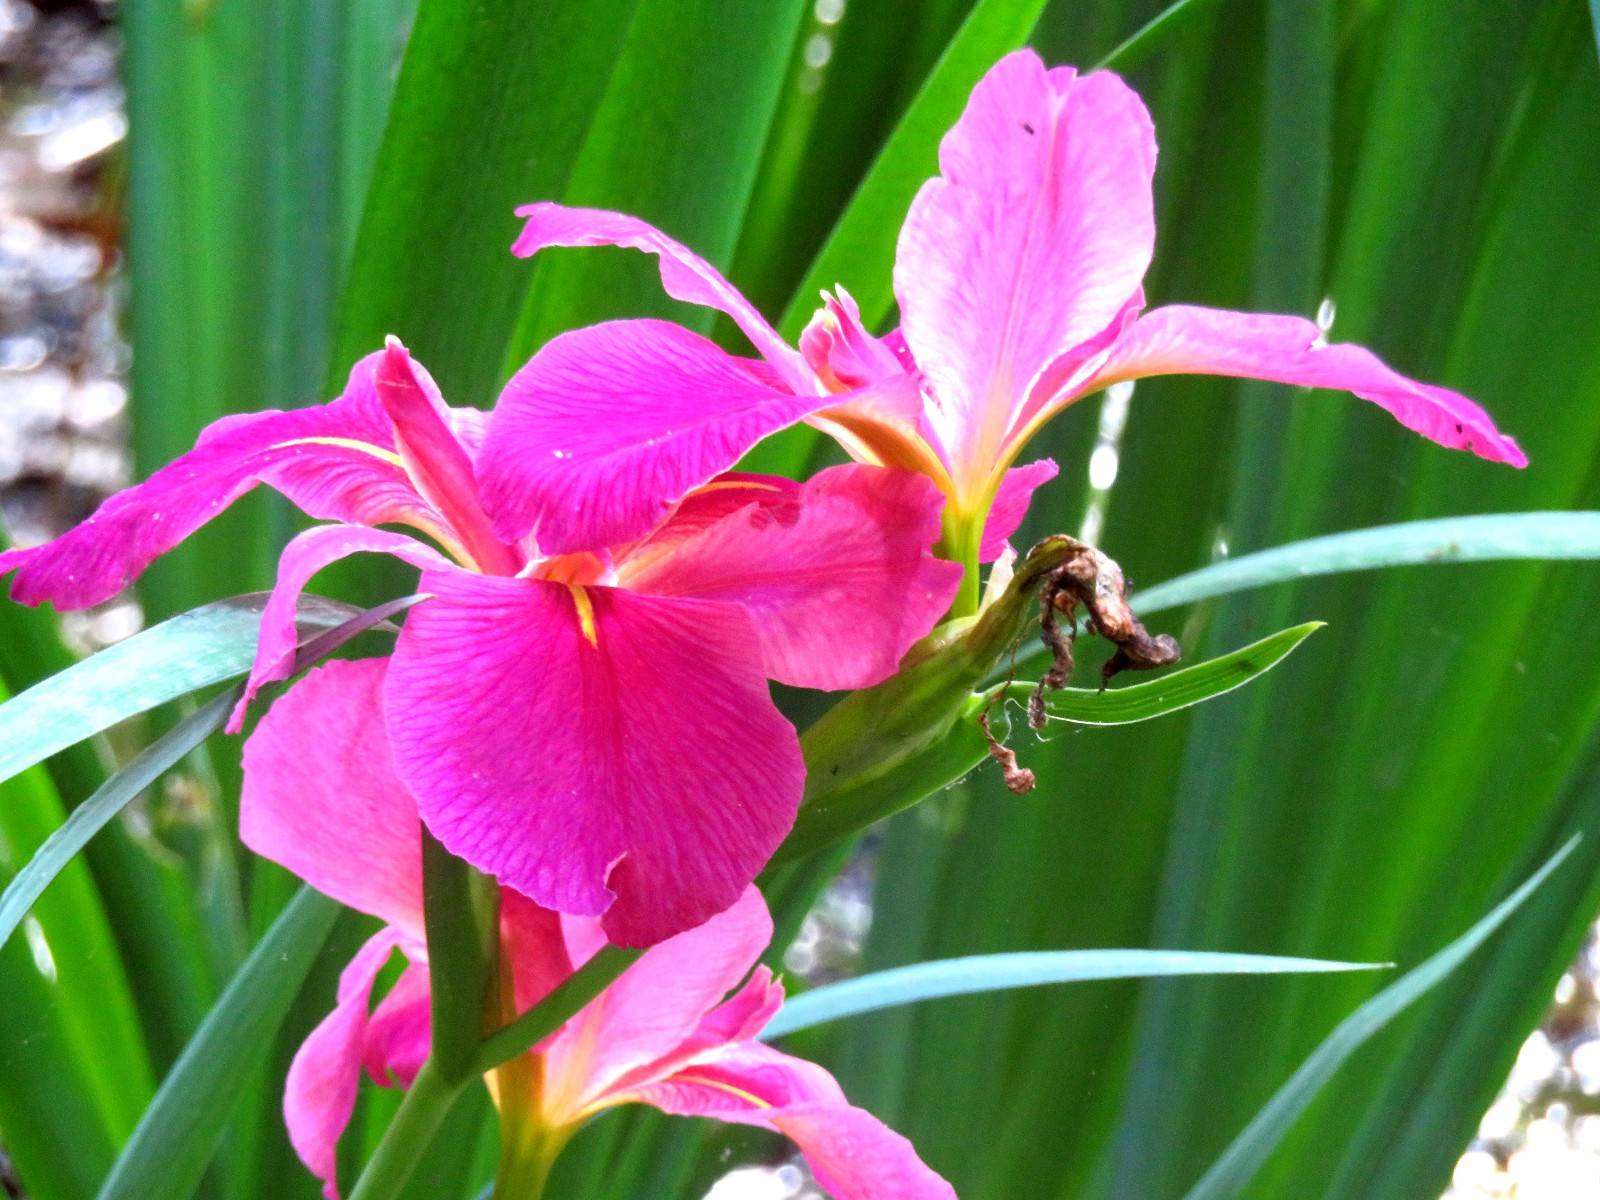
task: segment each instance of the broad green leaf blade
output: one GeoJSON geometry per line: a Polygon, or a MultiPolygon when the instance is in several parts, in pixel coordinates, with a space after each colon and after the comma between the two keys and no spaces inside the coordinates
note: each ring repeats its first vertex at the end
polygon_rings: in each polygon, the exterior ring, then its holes
{"type": "Polygon", "coordinates": [[[51,881],[82,850],[89,840],[130,802],[222,725],[242,691],[236,688],[215,697],[178,724],[111,777],[92,797],[76,807],[0,894],[0,944],[4,944],[51,881]]]}
{"type": "MultiPolygon", "coordinates": [[[[1325,623],[1310,622],[1287,629],[1232,652],[1189,667],[1168,671],[1149,681],[1100,692],[1070,688],[1045,694],[1050,719],[1081,725],[1114,725],[1135,723],[1176,712],[1233,691],[1272,669],[1325,623]]],[[[1033,691],[1029,685],[1014,682],[1006,688],[1007,697],[1025,704],[1033,691]]]]}
{"type": "Polygon", "coordinates": [[[1496,514],[1423,520],[1323,536],[1228,559],[1138,592],[1131,601],[1140,614],[1154,613],[1242,591],[1315,576],[1409,565],[1518,560],[1575,560],[1600,558],[1600,512],[1544,512],[1496,514]]]}
{"type": "Polygon", "coordinates": [[[869,1012],[932,999],[1062,983],[1191,975],[1321,973],[1383,969],[1384,964],[1353,963],[1316,959],[1196,951],[1093,949],[1089,950],[1013,952],[922,963],[871,974],[820,987],[788,1000],[761,1035],[767,1041],[822,1024],[869,1012]]]}
{"type": "MultiPolygon", "coordinates": [[[[207,686],[245,674],[253,661],[264,595],[256,594],[211,603],[170,619],[114,645],[35,685],[0,708],[0,782],[69,746],[143,712],[207,686]]],[[[332,630],[363,611],[352,606],[311,596],[299,608],[299,623],[302,631],[332,630]]]]}
{"type": "MultiPolygon", "coordinates": [[[[331,333],[332,306],[348,252],[348,211],[363,198],[392,87],[394,54],[414,0],[369,0],[355,5],[329,5],[319,0],[276,0],[271,4],[156,1],[132,5],[120,16],[129,117],[126,202],[132,368],[131,428],[138,473],[145,476],[191,445],[202,426],[228,413],[303,406],[319,400],[331,333]]],[[[288,532],[288,506],[264,496],[251,498],[149,571],[138,589],[153,617],[166,617],[215,596],[218,578],[234,592],[268,585],[277,549],[288,532]]]]}
{"type": "MultiPolygon", "coordinates": [[[[743,0],[640,0],[625,42],[565,188],[523,199],[560,199],[570,204],[624,211],[652,222],[717,266],[726,266],[734,252],[777,106],[804,5],[798,0],[776,0],[753,7],[743,0]]],[[[568,329],[616,317],[661,316],[707,331],[715,315],[712,310],[681,305],[665,296],[654,259],[631,252],[608,252],[585,249],[543,251],[532,263],[517,264],[527,279],[525,305],[505,356],[504,374],[510,374],[551,336],[568,329]]]]}
{"type": "Polygon", "coordinates": [[[339,387],[350,365],[393,333],[405,341],[455,405],[488,404],[496,383],[531,268],[508,253],[517,225],[512,211],[521,203],[561,195],[617,62],[637,0],[441,0],[420,5],[400,74],[339,311],[329,386],[339,387]]]}
{"type": "Polygon", "coordinates": [[[1574,837],[1533,875],[1463,935],[1373,997],[1337,1026],[1240,1134],[1186,1196],[1186,1200],[1229,1200],[1241,1191],[1295,1123],[1324,1084],[1367,1041],[1461,966],[1545,881],[1575,849],[1578,839],[1574,837]]]}
{"type": "Polygon", "coordinates": [[[260,943],[253,949],[163,1083],[98,1194],[98,1200],[145,1200],[157,1196],[188,1196],[206,1168],[240,1092],[238,1084],[262,1058],[340,911],[333,901],[306,887],[292,900],[260,943]]]}

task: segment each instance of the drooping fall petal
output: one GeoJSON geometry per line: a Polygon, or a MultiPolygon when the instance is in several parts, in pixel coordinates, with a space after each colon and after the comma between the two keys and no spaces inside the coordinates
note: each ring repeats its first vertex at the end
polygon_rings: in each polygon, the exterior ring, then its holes
{"type": "Polygon", "coordinates": [[[764,1046],[746,1044],[686,1065],[668,1079],[637,1090],[637,1098],[673,1114],[708,1117],[771,1129],[791,1139],[801,1151],[819,1184],[836,1200],[955,1200],[952,1186],[922,1162],[909,1142],[864,1110],[850,1106],[832,1077],[821,1067],[764,1046]]]}
{"type": "Polygon", "coordinates": [[[1021,524],[1026,514],[1033,492],[1058,474],[1057,463],[1046,458],[1009,470],[1000,484],[983,529],[979,553],[980,562],[993,562],[1008,548],[1010,538],[1021,524]]]}
{"type": "Polygon", "coordinates": [[[955,1200],[955,1189],[921,1160],[910,1141],[862,1108],[846,1105],[798,1105],[774,1111],[768,1118],[772,1127],[797,1145],[819,1184],[836,1200],[955,1200]]]}
{"type": "Polygon", "coordinates": [[[1167,306],[1146,314],[1116,343],[1089,387],[1095,388],[1120,380],[1167,374],[1201,374],[1253,378],[1301,386],[1349,391],[1382,407],[1406,427],[1446,447],[1468,450],[1482,459],[1523,467],[1528,459],[1513,439],[1499,431],[1487,413],[1473,401],[1448,389],[1411,380],[1388,367],[1369,350],[1354,344],[1326,344],[1318,325],[1299,317],[1236,312],[1189,306],[1167,306]]]}
{"type": "Polygon", "coordinates": [[[600,997],[574,1018],[545,1046],[545,1087],[563,1095],[567,1111],[579,1111],[622,1080],[681,1050],[709,1014],[745,976],[771,940],[773,927],[764,901],[754,888],[746,888],[734,905],[698,926],[653,946],[600,997]]]}
{"type": "Polygon", "coordinates": [[[45,546],[0,552],[0,575],[15,569],[12,597],[25,605],[50,600],[65,610],[101,603],[132,582],[156,558],[170,550],[260,482],[276,488],[311,516],[368,525],[395,522],[436,529],[442,520],[417,493],[396,454],[390,425],[372,387],[377,356],[370,356],[355,366],[343,396],[329,404],[295,411],[274,411],[223,418],[204,429],[194,449],[156,472],[147,481],[111,496],[90,518],[45,546]]]}
{"type": "Polygon", "coordinates": [[[960,566],[931,557],[930,549],[940,534],[941,495],[926,478],[907,472],[846,464],[821,472],[780,503],[750,503],[632,572],[625,561],[619,570],[628,587],[650,594],[701,598],[736,604],[749,613],[762,649],[762,668],[769,677],[797,686],[840,690],[870,686],[892,674],[905,651],[932,628],[949,606],[960,581],[960,566]]]}
{"type": "Polygon", "coordinates": [[[379,918],[414,939],[423,939],[420,825],[415,804],[395,774],[382,718],[382,695],[388,664],[384,659],[329,662],[313,669],[273,705],[246,742],[243,754],[244,777],[240,807],[240,837],[251,850],[275,862],[339,902],[379,918]]]}
{"type": "Polygon", "coordinates": [[[499,538],[509,542],[533,532],[544,554],[596,549],[638,538],[660,522],[686,494],[729,468],[755,443],[829,402],[823,395],[797,395],[778,385],[765,365],[731,356],[703,337],[661,320],[611,321],[554,338],[512,378],[501,395],[478,464],[479,485],[499,538]]]}
{"type": "Polygon", "coordinates": [[[248,707],[262,686],[289,677],[299,637],[296,621],[298,603],[305,586],[316,573],[337,560],[359,552],[387,553],[421,569],[450,569],[450,562],[431,548],[403,534],[351,525],[326,525],[304,531],[291,540],[280,556],[276,583],[262,614],[256,655],[245,690],[226,725],[228,733],[241,730],[248,707]]]}
{"type": "Polygon", "coordinates": [[[641,219],[621,213],[542,202],[518,208],[516,215],[526,218],[525,227],[511,248],[516,255],[527,258],[544,248],[558,246],[623,246],[657,256],[664,290],[675,299],[714,308],[728,315],[792,391],[812,391],[811,378],[797,352],[786,344],[766,320],[725,277],[701,257],[641,219]]]}
{"type": "Polygon", "coordinates": [[[386,928],[370,938],[341,974],[336,1008],[310,1033],[293,1058],[287,1077],[283,1110],[291,1144],[302,1161],[322,1181],[325,1200],[338,1200],[336,1147],[353,1111],[360,1080],[364,1037],[367,1029],[371,991],[377,976],[398,942],[397,932],[386,928]]]}
{"type": "Polygon", "coordinates": [[[940,174],[920,189],[900,235],[894,280],[906,342],[930,384],[928,417],[961,482],[984,476],[1034,376],[1060,354],[1104,331],[1138,289],[1153,252],[1154,224],[1151,184],[1155,160],[1154,130],[1141,100],[1117,76],[1102,71],[1079,77],[1071,67],[1047,70],[1033,51],[1023,50],[1004,58],[978,83],[961,118],[940,143],[940,174]]]}
{"type": "Polygon", "coordinates": [[[571,914],[600,915],[613,941],[645,946],[692,927],[733,903],[790,828],[802,791],[804,770],[795,732],[772,705],[749,619],[735,606],[534,580],[484,577],[453,571],[424,574],[422,587],[437,598],[411,612],[397,645],[386,694],[387,720],[399,775],[416,797],[425,823],[448,849],[545,906],[571,914]]]}

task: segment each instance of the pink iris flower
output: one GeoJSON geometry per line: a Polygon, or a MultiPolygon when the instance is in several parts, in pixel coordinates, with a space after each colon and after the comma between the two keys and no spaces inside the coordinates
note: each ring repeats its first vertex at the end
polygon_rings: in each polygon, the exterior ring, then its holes
{"type": "Polygon", "coordinates": [[[1355,392],[1432,441],[1521,467],[1526,457],[1477,404],[1453,391],[1409,380],[1357,345],[1327,345],[1319,327],[1307,319],[1175,305],[1144,312],[1142,284],[1154,248],[1154,130],[1142,100],[1115,74],[1046,68],[1031,50],[1005,57],[985,75],[939,149],[940,173],[919,189],[900,232],[893,277],[902,326],[881,339],[869,334],[847,292],[830,296],[793,349],[710,264],[643,222],[626,215],[540,203],[518,210],[527,223],[513,250],[527,256],[549,246],[622,245],[656,254],[667,293],[729,314],[765,361],[733,358],[708,340],[656,322],[614,322],[569,333],[548,343],[511,386],[483,453],[497,467],[484,504],[502,537],[547,528],[559,547],[628,534],[652,519],[647,489],[633,482],[658,470],[648,450],[665,433],[697,447],[688,482],[730,464],[755,441],[792,421],[796,403],[859,462],[913,468],[935,481],[945,497],[945,553],[963,563],[993,560],[1024,513],[1030,491],[1056,473],[1048,459],[1007,474],[1030,436],[1065,406],[1112,383],[1171,373],[1234,376],[1355,392]],[[649,418],[587,431],[581,417],[590,396],[637,397],[646,378],[654,383],[649,418]],[[522,440],[535,436],[570,451],[560,464],[521,453],[522,440]],[[666,358],[671,372],[648,370],[666,358]]]}
{"type": "MultiPolygon", "coordinates": [[[[194,450],[108,502],[86,522],[46,546],[0,554],[18,601],[80,608],[110,598],[150,563],[258,482],[274,487],[323,524],[298,535],[286,548],[264,620],[249,692],[290,671],[298,595],[315,571],[355,551],[388,552],[419,568],[426,601],[408,614],[384,689],[395,764],[433,833],[446,847],[548,909],[603,918],[614,941],[643,946],[699,924],[737,899],[788,830],[801,797],[805,771],[795,731],[771,702],[768,680],[821,689],[853,689],[881,681],[948,608],[960,570],[929,553],[939,534],[938,492],[915,474],[847,464],[805,482],[701,470],[685,483],[676,430],[657,431],[659,446],[638,448],[614,490],[635,499],[652,486],[657,500],[642,523],[588,522],[579,538],[557,519],[595,504],[591,493],[547,499],[548,525],[506,536],[491,524],[480,497],[505,489],[497,473],[515,460],[479,452],[501,416],[447,407],[427,375],[396,341],[357,365],[341,397],[320,407],[225,418],[204,431],[194,450]],[[405,525],[425,540],[378,525],[405,525]]],[[[635,418],[613,392],[585,399],[570,393],[573,417],[597,439],[635,418]]],[[[516,433],[516,453],[564,471],[578,443],[516,433]]],[[[671,359],[635,362],[636,376],[659,383],[674,378],[671,359]]],[[[305,729],[302,754],[337,753],[321,728],[305,729]]],[[[730,367],[738,379],[767,380],[770,371],[730,367]]]]}
{"type": "MultiPolygon", "coordinates": [[[[539,1171],[586,1119],[617,1104],[645,1103],[670,1113],[755,1125],[784,1134],[800,1148],[820,1184],[839,1200],[954,1200],[951,1187],[920,1161],[907,1141],[847,1101],[827,1070],[760,1044],[755,1038],[781,1005],[784,990],[765,967],[752,967],[772,937],[772,923],[759,892],[746,887],[726,911],[649,949],[614,984],[529,1054],[538,1061],[525,1090],[515,1091],[504,1067],[489,1077],[508,1128],[529,1141],[528,1169],[539,1171]]],[[[240,826],[245,843],[340,902],[385,922],[343,970],[335,1007],[300,1047],[288,1074],[284,1109],[293,1146],[332,1200],[336,1197],[336,1144],[351,1115],[362,1071],[383,1085],[408,1087],[428,1055],[430,1015],[417,805],[395,773],[383,727],[388,661],[375,659],[329,663],[307,674],[262,719],[246,750],[240,826]],[[407,964],[387,994],[373,1006],[374,982],[397,948],[407,964]],[[331,756],[308,755],[305,729],[316,728],[331,756]]],[[[502,891],[501,939],[517,1012],[531,1007],[605,944],[604,931],[594,918],[557,915],[509,889],[502,891]]]]}

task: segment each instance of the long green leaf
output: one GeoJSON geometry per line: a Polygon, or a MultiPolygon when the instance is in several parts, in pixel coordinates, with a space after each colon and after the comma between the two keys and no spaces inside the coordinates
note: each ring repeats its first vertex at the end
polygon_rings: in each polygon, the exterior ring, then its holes
{"type": "Polygon", "coordinates": [[[330,386],[339,386],[348,367],[392,332],[407,342],[455,405],[490,400],[529,276],[529,267],[508,254],[516,205],[561,194],[619,57],[638,0],[441,0],[420,5],[396,89],[339,311],[330,386]]]}
{"type": "Polygon", "coordinates": [[[0,894],[0,945],[6,941],[47,886],[82,849],[92,837],[153,782],[182,759],[221,725],[242,692],[237,687],[213,698],[169,731],[108,780],[93,796],[76,807],[0,894]]]}
{"type": "MultiPolygon", "coordinates": [[[[561,198],[567,203],[625,211],[653,222],[715,264],[724,265],[732,257],[778,102],[803,4],[796,0],[776,0],[753,7],[742,0],[640,0],[610,81],[564,189],[523,197],[527,200],[561,198]]],[[[518,264],[528,278],[526,303],[504,358],[507,375],[555,333],[610,318],[660,314],[708,330],[714,315],[709,309],[686,309],[664,296],[654,262],[641,256],[580,250],[543,252],[532,264],[518,264]]]]}
{"type": "Polygon", "coordinates": [[[1186,1200],[1225,1200],[1236,1197],[1301,1116],[1319,1090],[1360,1047],[1462,965],[1531,896],[1577,847],[1576,836],[1510,895],[1460,937],[1370,999],[1335,1028],[1186,1195],[1186,1200]]]}
{"type": "Polygon", "coordinates": [[[1517,560],[1583,560],[1600,558],[1600,512],[1540,512],[1440,518],[1327,535],[1226,560],[1138,592],[1132,602],[1139,613],[1153,613],[1254,588],[1323,575],[1409,565],[1517,560]]]}
{"type": "MultiPolygon", "coordinates": [[[[25,691],[0,708],[0,782],[73,744],[141,713],[202,688],[247,673],[253,660],[264,595],[256,594],[211,603],[178,616],[116,644],[25,691]]],[[[349,605],[310,596],[300,607],[298,621],[303,632],[334,629],[363,611],[349,605]]]]}
{"type": "MultiPolygon", "coordinates": [[[[1280,632],[1239,649],[1195,665],[1167,672],[1154,680],[1100,692],[1069,688],[1046,694],[1046,708],[1050,719],[1081,725],[1114,725],[1135,723],[1176,712],[1235,690],[1273,668],[1315,631],[1324,627],[1323,622],[1309,622],[1280,632]]],[[[1028,684],[1012,683],[1005,692],[1013,700],[1025,703],[1033,691],[1028,684]]]]}
{"type": "Polygon", "coordinates": [[[922,963],[870,974],[813,989],[788,1001],[761,1034],[766,1041],[855,1015],[933,999],[1063,983],[1192,975],[1322,973],[1383,969],[1383,965],[1300,958],[1197,951],[1100,949],[1096,950],[1013,952],[922,963]]]}
{"type": "Polygon", "coordinates": [[[263,1056],[340,911],[337,904],[307,887],[286,907],[269,932],[251,952],[165,1080],[99,1192],[97,1200],[146,1200],[154,1196],[187,1197],[204,1172],[240,1092],[239,1083],[263,1056]]]}

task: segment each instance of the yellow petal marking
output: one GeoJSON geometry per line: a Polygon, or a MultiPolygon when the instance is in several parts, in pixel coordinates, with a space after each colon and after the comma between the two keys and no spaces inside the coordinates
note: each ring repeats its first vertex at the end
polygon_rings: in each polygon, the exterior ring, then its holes
{"type": "Polygon", "coordinates": [[[583,634],[592,647],[598,648],[597,627],[592,602],[585,587],[569,583],[565,585],[572,597],[583,634]]]}
{"type": "Polygon", "coordinates": [[[323,445],[352,450],[370,455],[406,471],[404,462],[398,454],[378,446],[355,439],[329,436],[294,439],[276,444],[270,449],[282,449],[302,445],[323,445]]]}
{"type": "Polygon", "coordinates": [[[681,1072],[669,1077],[665,1082],[679,1082],[700,1085],[724,1092],[746,1102],[759,1109],[770,1109],[775,1107],[770,1103],[749,1092],[728,1083],[688,1073],[681,1072]]]}

